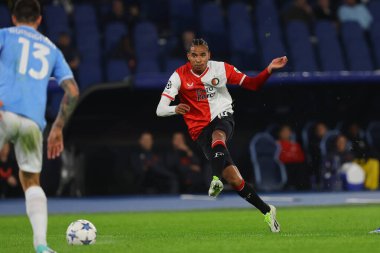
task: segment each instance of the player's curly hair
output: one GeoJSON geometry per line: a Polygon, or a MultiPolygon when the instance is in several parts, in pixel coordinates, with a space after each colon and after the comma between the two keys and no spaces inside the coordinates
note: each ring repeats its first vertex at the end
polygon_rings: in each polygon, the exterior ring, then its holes
{"type": "Polygon", "coordinates": [[[40,3],[36,0],[17,0],[14,4],[12,9],[12,13],[16,18],[18,22],[28,23],[32,23],[36,21],[38,21],[37,20],[41,14],[41,8],[40,3]]]}
{"type": "Polygon", "coordinates": [[[191,47],[195,46],[199,46],[202,45],[207,47],[208,49],[208,43],[202,38],[197,38],[193,39],[191,44],[189,48],[186,50],[190,51],[191,47]]]}

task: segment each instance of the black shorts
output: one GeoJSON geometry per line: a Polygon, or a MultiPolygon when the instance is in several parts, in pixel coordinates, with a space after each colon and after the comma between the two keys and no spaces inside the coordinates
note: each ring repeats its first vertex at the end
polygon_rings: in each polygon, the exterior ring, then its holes
{"type": "MultiPolygon", "coordinates": [[[[232,138],[234,130],[235,123],[234,121],[233,114],[231,113],[225,113],[224,116],[218,116],[212,121],[204,128],[196,141],[196,142],[201,148],[205,156],[209,161],[212,156],[212,147],[211,149],[212,141],[212,133],[216,130],[221,130],[225,132],[226,136],[226,141],[228,142],[232,138]]],[[[230,158],[227,162],[232,165],[233,163],[231,159],[230,158]]]]}

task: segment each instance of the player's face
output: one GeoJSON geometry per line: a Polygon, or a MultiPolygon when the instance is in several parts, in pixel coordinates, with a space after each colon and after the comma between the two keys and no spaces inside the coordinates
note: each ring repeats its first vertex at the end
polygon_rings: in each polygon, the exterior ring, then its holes
{"type": "Polygon", "coordinates": [[[190,61],[192,68],[195,73],[200,74],[204,72],[207,67],[207,62],[209,61],[210,57],[210,53],[208,47],[207,47],[203,45],[198,45],[200,46],[192,46],[187,54],[188,60],[190,61]]]}

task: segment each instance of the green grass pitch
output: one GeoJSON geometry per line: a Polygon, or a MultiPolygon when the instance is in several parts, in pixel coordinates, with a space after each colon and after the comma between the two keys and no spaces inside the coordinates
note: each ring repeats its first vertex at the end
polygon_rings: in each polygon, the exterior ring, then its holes
{"type": "MultiPolygon", "coordinates": [[[[48,241],[51,246],[60,253],[71,252],[96,253],[127,252],[162,252],[166,253],[175,252],[183,253],[188,252],[241,252],[280,253],[331,252],[350,252],[354,253],[367,252],[380,252],[380,234],[368,234],[368,232],[380,226],[380,205],[363,206],[307,207],[278,208],[278,215],[282,230],[280,234],[272,234],[263,220],[263,216],[256,210],[245,209],[196,211],[124,213],[62,215],[51,215],[49,219],[49,230],[48,241]],[[65,240],[65,231],[70,222],[81,218],[91,220],[98,229],[97,244],[88,246],[68,246],[65,240]]],[[[32,239],[31,229],[26,216],[14,216],[10,217],[2,216],[0,220],[0,252],[34,252],[31,245],[32,239]]]]}

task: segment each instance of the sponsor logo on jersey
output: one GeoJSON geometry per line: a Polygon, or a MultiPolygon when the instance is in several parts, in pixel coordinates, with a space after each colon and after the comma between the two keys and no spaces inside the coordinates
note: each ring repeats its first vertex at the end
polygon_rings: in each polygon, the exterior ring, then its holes
{"type": "Polygon", "coordinates": [[[215,96],[216,92],[214,88],[215,87],[207,87],[204,89],[196,89],[197,101],[201,101],[206,100],[215,96]]]}
{"type": "Polygon", "coordinates": [[[211,84],[214,86],[217,86],[219,84],[220,80],[218,78],[214,78],[211,80],[211,84]]]}
{"type": "Polygon", "coordinates": [[[166,89],[170,89],[172,86],[172,82],[169,80],[166,86],[166,89]]]}

